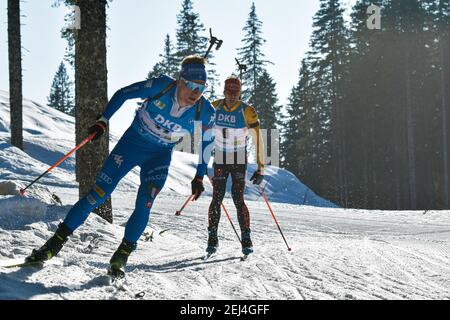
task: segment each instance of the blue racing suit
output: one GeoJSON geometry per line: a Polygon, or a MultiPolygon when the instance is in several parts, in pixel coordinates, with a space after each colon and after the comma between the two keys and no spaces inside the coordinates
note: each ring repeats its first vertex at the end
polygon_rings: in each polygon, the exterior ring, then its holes
{"type": "Polygon", "coordinates": [[[215,109],[203,96],[196,105],[180,108],[176,96],[177,89],[175,80],[166,76],[162,76],[134,84],[117,91],[109,102],[102,116],[109,120],[126,100],[138,98],[146,99],[137,112],[132,124],[123,135],[105,162],[96,179],[96,184],[89,192],[72,207],[64,221],[65,225],[73,231],[85,222],[91,211],[102,204],[111,194],[119,182],[135,166],[141,167],[140,178],[140,185],[136,200],[135,209],[126,225],[124,238],[132,243],[136,243],[147,225],[152,205],[158,193],[163,187],[167,177],[174,147],[185,134],[193,134],[196,125],[201,125],[202,130],[201,151],[197,168],[196,176],[204,177],[212,150],[212,129],[215,119],[215,109]]]}

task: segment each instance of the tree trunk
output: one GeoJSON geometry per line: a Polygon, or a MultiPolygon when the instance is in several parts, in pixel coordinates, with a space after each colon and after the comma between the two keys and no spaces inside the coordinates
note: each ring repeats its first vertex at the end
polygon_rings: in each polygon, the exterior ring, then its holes
{"type": "Polygon", "coordinates": [[[440,46],[440,53],[441,75],[441,98],[442,120],[443,146],[443,155],[444,195],[444,204],[446,209],[450,208],[449,207],[449,187],[448,164],[448,141],[447,137],[448,131],[447,106],[446,92],[446,88],[445,68],[446,68],[444,56],[445,56],[443,39],[441,37],[440,46]]]}
{"type": "Polygon", "coordinates": [[[416,181],[416,158],[415,151],[416,153],[415,144],[415,122],[412,93],[412,85],[409,47],[408,42],[409,41],[407,38],[406,43],[405,51],[406,55],[405,59],[406,97],[407,126],[407,141],[408,159],[409,193],[410,198],[409,209],[415,210],[417,206],[416,181]]]}
{"type": "MultiPolygon", "coordinates": [[[[81,29],[77,30],[75,50],[76,119],[76,140],[77,144],[87,137],[87,129],[94,124],[97,118],[102,112],[108,101],[107,90],[106,40],[106,0],[80,0],[76,3],[80,7],[81,19],[81,29]]],[[[77,152],[77,170],[79,185],[79,196],[83,197],[95,185],[95,178],[109,153],[109,133],[107,132],[98,140],[89,144],[77,152]]],[[[112,223],[112,214],[111,201],[109,198],[104,204],[93,211],[112,223]]]]}
{"type": "Polygon", "coordinates": [[[21,38],[20,15],[20,0],[8,0],[8,43],[9,65],[9,80],[10,102],[10,119],[11,141],[12,145],[23,150],[23,130],[22,107],[22,76],[21,53],[21,38]]]}

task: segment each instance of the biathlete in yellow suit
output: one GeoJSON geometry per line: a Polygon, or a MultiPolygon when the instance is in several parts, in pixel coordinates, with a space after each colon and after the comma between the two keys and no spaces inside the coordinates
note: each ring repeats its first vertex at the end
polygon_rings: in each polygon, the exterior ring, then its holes
{"type": "Polygon", "coordinates": [[[225,195],[228,176],[231,175],[232,181],[232,197],[237,210],[238,219],[241,231],[242,251],[245,256],[253,252],[253,247],[251,239],[250,219],[249,212],[244,200],[244,195],[247,161],[247,146],[248,136],[251,135],[256,146],[258,168],[250,180],[259,185],[263,180],[264,176],[263,143],[258,116],[255,109],[240,100],[241,88],[241,81],[235,77],[230,77],[225,82],[224,94],[225,98],[212,103],[216,110],[216,122],[213,130],[215,139],[214,148],[214,160],[213,195],[208,214],[208,236],[207,253],[212,254],[217,251],[218,243],[218,229],[221,213],[221,204],[225,195]]]}

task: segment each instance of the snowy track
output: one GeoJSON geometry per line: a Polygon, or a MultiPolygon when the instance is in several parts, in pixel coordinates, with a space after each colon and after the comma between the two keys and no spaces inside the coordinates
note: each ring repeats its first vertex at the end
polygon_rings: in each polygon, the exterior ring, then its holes
{"type": "MultiPolygon", "coordinates": [[[[0,270],[0,299],[135,299],[134,294],[145,292],[143,299],[398,299],[450,299],[450,252],[449,247],[450,229],[448,212],[431,212],[424,216],[421,212],[389,212],[331,209],[272,204],[274,210],[293,252],[288,251],[264,203],[248,201],[251,212],[255,252],[247,261],[241,262],[239,243],[226,217],[222,217],[220,229],[220,245],[218,253],[206,261],[202,260],[206,243],[206,214],[209,203],[207,198],[190,204],[179,218],[173,214],[183,201],[183,197],[161,195],[155,206],[147,232],[153,232],[152,242],[141,238],[138,249],[129,259],[126,289],[120,290],[107,284],[105,274],[109,259],[122,237],[124,224],[130,211],[127,199],[135,195],[131,192],[121,192],[113,200],[116,207],[115,225],[109,225],[92,215],[87,224],[78,230],[55,261],[42,269],[0,270]]],[[[34,223],[24,230],[8,231],[0,229],[1,248],[15,247],[21,240],[23,245],[15,256],[30,251],[38,243],[43,243],[55,228],[57,220],[46,223],[34,223]]],[[[234,209],[230,200],[224,201],[237,226],[234,209]]],[[[58,216],[63,217],[67,208],[53,209],[61,211],[58,216]]]]}

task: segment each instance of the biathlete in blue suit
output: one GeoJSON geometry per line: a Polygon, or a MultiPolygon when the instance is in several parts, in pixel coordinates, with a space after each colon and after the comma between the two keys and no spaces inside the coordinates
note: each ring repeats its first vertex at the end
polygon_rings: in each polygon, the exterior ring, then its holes
{"type": "Polygon", "coordinates": [[[125,226],[125,234],[121,244],[110,260],[110,267],[113,272],[123,273],[129,256],[136,247],[137,242],[148,223],[151,208],[158,194],[163,187],[166,180],[174,148],[187,134],[192,135],[196,124],[202,127],[202,141],[196,175],[191,184],[195,201],[204,190],[203,182],[211,152],[207,152],[213,139],[211,131],[215,120],[215,109],[202,95],[206,87],[205,59],[197,56],[189,56],[183,60],[179,80],[162,75],[160,77],[136,83],[117,91],[109,102],[98,122],[89,129],[89,133],[96,133],[95,140],[105,132],[109,120],[126,100],[138,98],[146,99],[138,111],[131,125],[121,138],[105,162],[97,177],[95,186],[81,199],[71,209],[52,237],[39,250],[34,250],[26,261],[39,262],[47,260],[57,255],[69,236],[86,221],[91,211],[98,207],[108,198],[122,178],[135,166],[140,166],[140,185],[137,195],[135,209],[125,226]]]}

